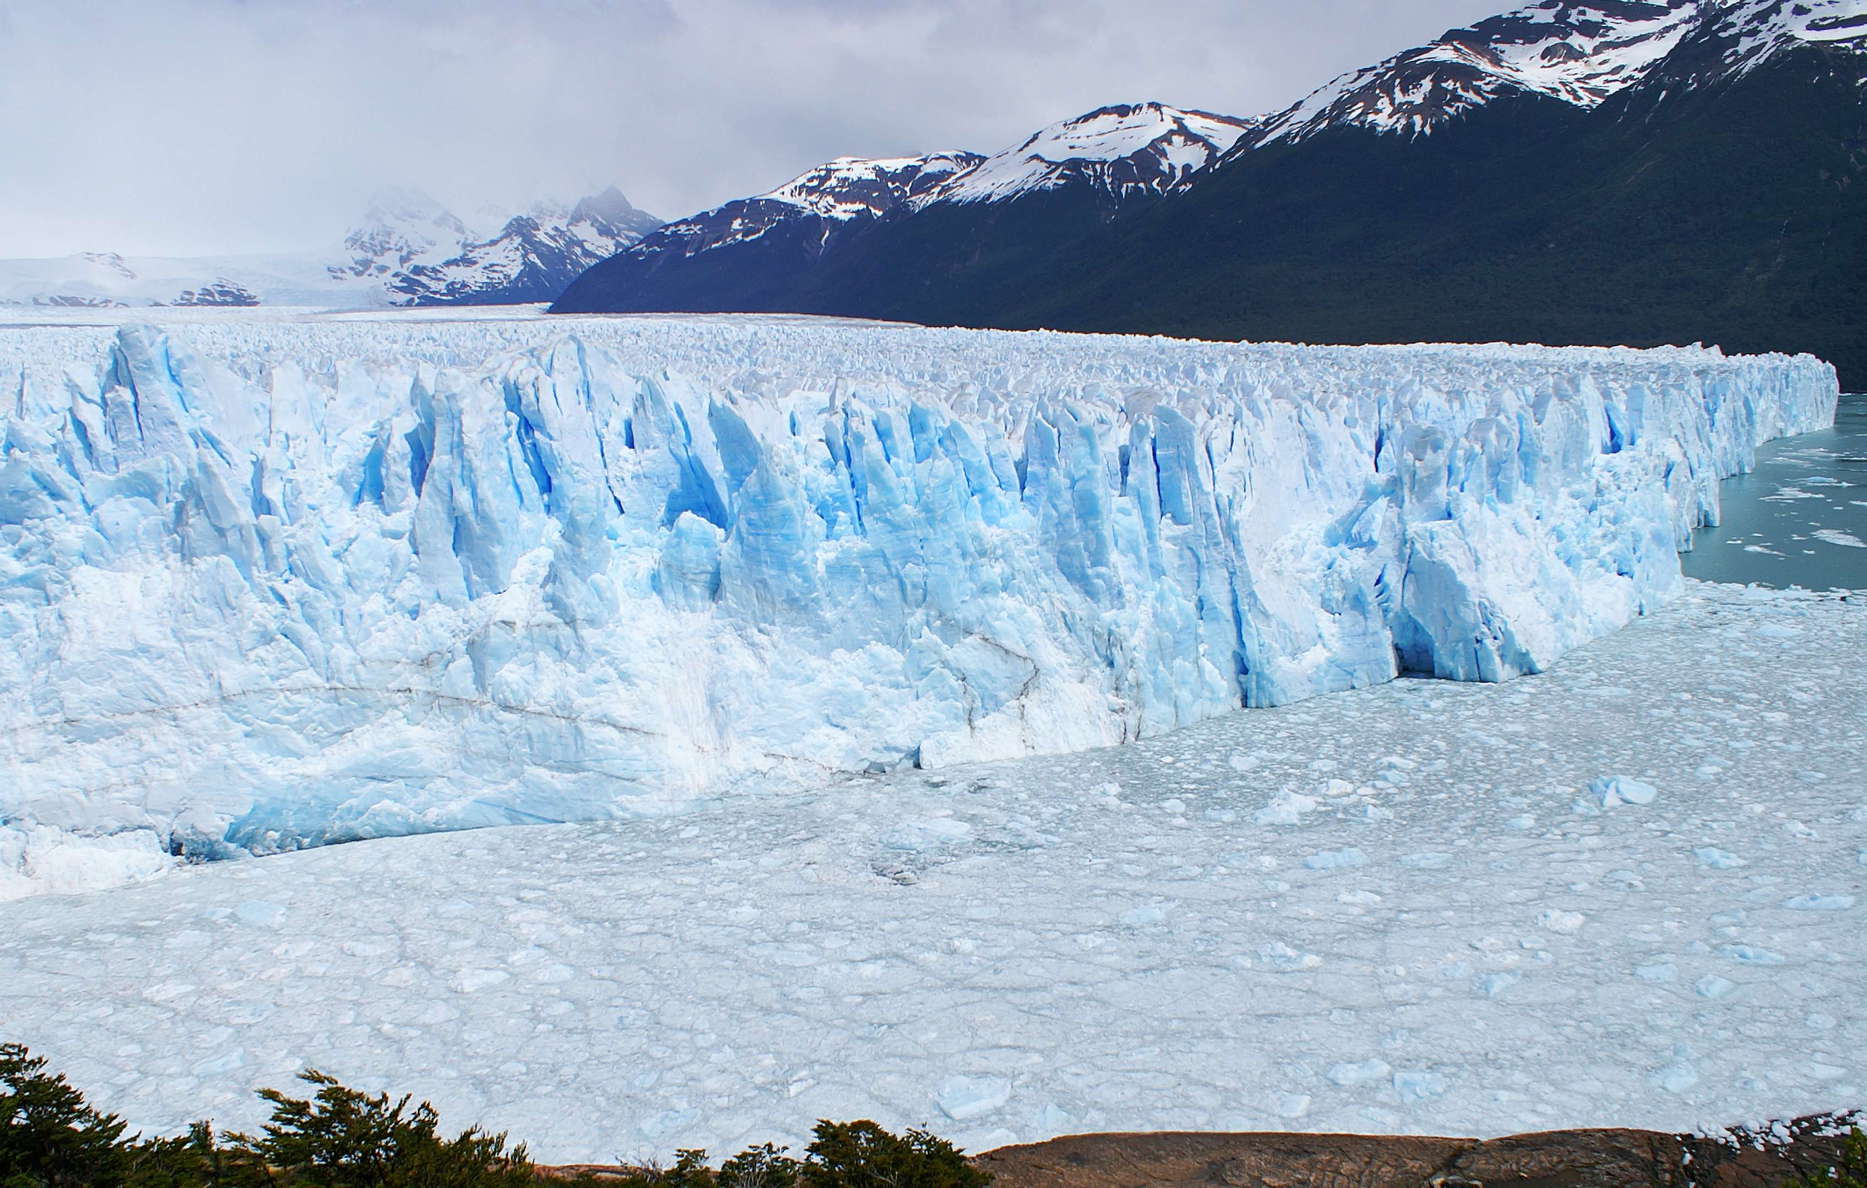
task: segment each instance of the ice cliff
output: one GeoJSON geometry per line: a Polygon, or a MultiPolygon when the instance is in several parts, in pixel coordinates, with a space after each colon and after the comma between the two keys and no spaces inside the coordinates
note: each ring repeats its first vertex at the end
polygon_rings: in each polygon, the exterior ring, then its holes
{"type": "Polygon", "coordinates": [[[450,322],[225,320],[170,328],[0,328],[0,870],[48,867],[56,842],[97,837],[96,853],[242,854],[410,831],[628,815],[843,773],[1086,747],[1410,673],[1492,682],[1535,670],[1663,600],[1680,585],[1677,551],[1717,508],[1717,479],[1747,467],[1759,441],[1829,423],[1837,396],[1833,370],[1809,357],[1728,358],[1713,352],[1473,347],[1318,348],[722,319],[450,322]]]}

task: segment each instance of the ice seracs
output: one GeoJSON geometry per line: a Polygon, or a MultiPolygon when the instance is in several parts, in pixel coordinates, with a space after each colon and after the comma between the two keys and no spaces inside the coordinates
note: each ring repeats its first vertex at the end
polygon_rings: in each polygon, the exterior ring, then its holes
{"type": "Polygon", "coordinates": [[[1336,349],[755,321],[218,321],[180,327],[0,329],[0,684],[20,693],[0,705],[0,820],[90,836],[142,831],[157,848],[210,857],[433,829],[640,814],[824,776],[1093,746],[1415,672],[1488,682],[1535,670],[1669,597],[1680,581],[1676,550],[1716,507],[1718,478],[1746,465],[1757,442],[1833,418],[1834,372],[1809,357],[1726,358],[1713,351],[1435,347],[1336,349]]]}

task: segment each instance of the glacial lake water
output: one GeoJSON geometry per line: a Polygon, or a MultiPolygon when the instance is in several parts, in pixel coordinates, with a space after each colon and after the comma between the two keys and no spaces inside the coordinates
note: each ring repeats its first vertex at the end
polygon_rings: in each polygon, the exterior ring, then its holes
{"type": "Polygon", "coordinates": [[[1727,480],[1722,486],[1722,524],[1696,532],[1693,550],[1682,557],[1685,574],[1705,580],[1815,589],[1867,589],[1867,395],[1842,396],[1834,428],[1780,440],[1759,448],[1754,472],[1727,480]]]}

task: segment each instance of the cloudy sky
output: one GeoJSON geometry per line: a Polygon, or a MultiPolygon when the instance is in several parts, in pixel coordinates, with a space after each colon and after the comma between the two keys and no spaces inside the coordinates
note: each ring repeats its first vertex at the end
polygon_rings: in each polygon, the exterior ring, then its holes
{"type": "Polygon", "coordinates": [[[887,155],[954,147],[993,152],[1047,123],[1106,103],[1150,99],[1246,115],[1282,107],[1332,76],[1510,6],[1503,0],[0,0],[0,258],[111,249],[128,254],[199,254],[315,248],[338,239],[379,184],[415,185],[463,211],[618,185],[641,207],[670,217],[771,187],[814,163],[840,154],[887,155]]]}

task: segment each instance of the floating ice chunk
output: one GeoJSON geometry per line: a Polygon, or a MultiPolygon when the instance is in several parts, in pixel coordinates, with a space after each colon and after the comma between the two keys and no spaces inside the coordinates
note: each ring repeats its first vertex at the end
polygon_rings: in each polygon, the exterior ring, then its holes
{"type": "Polygon", "coordinates": [[[1317,798],[1286,790],[1277,794],[1270,803],[1256,814],[1255,821],[1262,825],[1301,825],[1306,814],[1315,810],[1320,804],[1317,798]]]}
{"type": "Polygon", "coordinates": [[[1495,998],[1522,981],[1522,974],[1515,971],[1497,971],[1480,976],[1477,985],[1480,992],[1486,997],[1495,998]]]}
{"type": "Polygon", "coordinates": [[[1308,1114],[1312,1101],[1311,1095],[1296,1093],[1287,1093],[1279,1096],[1276,1105],[1276,1111],[1280,1117],[1289,1120],[1300,1119],[1308,1114]]]}
{"type": "Polygon", "coordinates": [[[1603,808],[1611,808],[1620,805],[1646,806],[1654,802],[1658,794],[1654,786],[1627,776],[1601,777],[1591,782],[1589,790],[1603,808]]]}
{"type": "Polygon", "coordinates": [[[1702,866],[1716,870],[1728,870],[1746,865],[1745,860],[1717,847],[1708,846],[1697,848],[1692,852],[1702,866]]]}
{"type": "Polygon", "coordinates": [[[1782,955],[1770,950],[1748,944],[1734,943],[1718,946],[1718,951],[1725,956],[1740,963],[1756,965],[1783,965],[1788,960],[1782,955]]]}
{"type": "Polygon", "coordinates": [[[472,993],[498,985],[510,980],[510,974],[504,970],[486,969],[469,969],[461,972],[453,981],[454,988],[462,993],[472,993]]]}
{"type": "Polygon", "coordinates": [[[1393,1084],[1402,1101],[1411,1104],[1443,1097],[1449,1088],[1447,1078],[1439,1074],[1422,1070],[1403,1070],[1393,1073],[1393,1084]]]}
{"type": "Polygon", "coordinates": [[[939,1109],[954,1121],[964,1122],[993,1113],[1008,1104],[1012,1090],[1012,1082],[1007,1078],[987,1076],[953,1076],[944,1081],[937,1092],[936,1103],[939,1109]]]}
{"type": "Polygon", "coordinates": [[[953,818],[936,817],[904,823],[889,834],[883,843],[887,848],[898,851],[913,853],[947,849],[970,838],[974,830],[970,824],[953,818]]]}
{"type": "Polygon", "coordinates": [[[1736,983],[1713,973],[1702,978],[1695,984],[1695,991],[1701,997],[1714,1000],[1724,998],[1736,988],[1736,983]]]}
{"type": "Polygon", "coordinates": [[[1157,905],[1143,905],[1129,909],[1122,914],[1121,921],[1124,925],[1133,928],[1149,927],[1164,922],[1167,916],[1167,910],[1157,905]]]}
{"type": "Polygon", "coordinates": [[[1688,1061],[1681,1060],[1655,1071],[1651,1079],[1653,1084],[1667,1092],[1678,1094],[1686,1093],[1698,1083],[1699,1075],[1695,1067],[1688,1061]]]}
{"type": "Polygon", "coordinates": [[[1299,951],[1282,942],[1270,942],[1258,947],[1257,954],[1258,960],[1270,969],[1285,972],[1294,972],[1311,970],[1322,966],[1322,959],[1314,954],[1299,951]]]}
{"type": "Polygon", "coordinates": [[[1441,852],[1424,852],[1402,856],[1399,860],[1399,864],[1410,869],[1425,870],[1441,870],[1451,865],[1452,855],[1441,852]]]}
{"type": "Polygon", "coordinates": [[[1392,1068],[1378,1057],[1357,1062],[1344,1062],[1333,1065],[1326,1074],[1328,1080],[1340,1087],[1350,1088],[1387,1079],[1392,1075],[1392,1068]]]}
{"type": "Polygon", "coordinates": [[[250,900],[241,902],[234,910],[235,917],[243,923],[260,927],[275,928],[282,923],[288,911],[283,905],[266,901],[250,900]]]}
{"type": "Polygon", "coordinates": [[[1673,962],[1665,960],[1656,960],[1637,966],[1634,971],[1636,977],[1647,982],[1659,984],[1673,982],[1677,977],[1677,967],[1673,962]]]}
{"type": "Polygon", "coordinates": [[[1560,909],[1547,909],[1538,915],[1538,925],[1549,931],[1564,935],[1572,935],[1580,931],[1586,924],[1588,918],[1583,913],[1560,909]]]}
{"type": "Polygon", "coordinates": [[[1856,900],[1854,896],[1843,894],[1806,894],[1788,899],[1781,904],[1784,908],[1801,911],[1844,911],[1854,907],[1856,900]]]}
{"type": "Polygon", "coordinates": [[[1039,1109],[1032,1119],[1032,1127],[1040,1136],[1045,1138],[1068,1133],[1075,1123],[1074,1117],[1066,1110],[1054,1102],[1049,1102],[1039,1109]]]}
{"type": "Polygon", "coordinates": [[[1850,533],[1836,529],[1824,528],[1813,531],[1812,536],[1816,539],[1835,546],[1850,548],[1867,549],[1867,541],[1850,533]]]}
{"type": "Polygon", "coordinates": [[[1304,859],[1304,865],[1311,870],[1328,871],[1356,868],[1366,866],[1368,859],[1359,848],[1349,847],[1339,850],[1318,852],[1310,855],[1304,859]]]}

